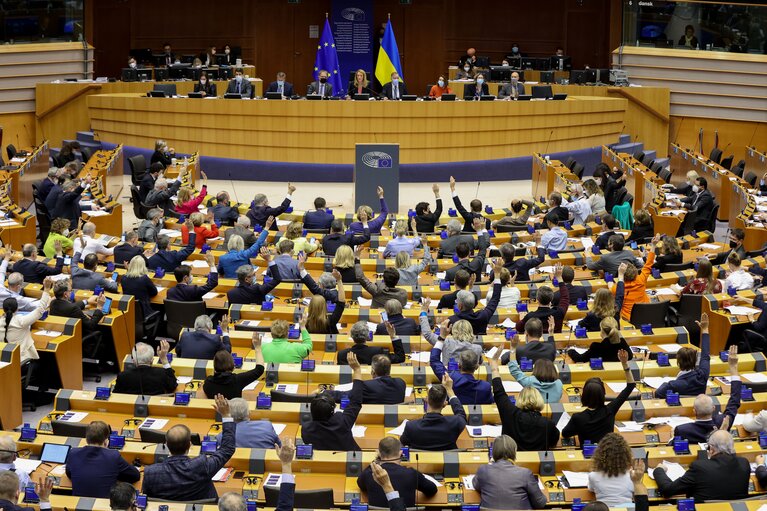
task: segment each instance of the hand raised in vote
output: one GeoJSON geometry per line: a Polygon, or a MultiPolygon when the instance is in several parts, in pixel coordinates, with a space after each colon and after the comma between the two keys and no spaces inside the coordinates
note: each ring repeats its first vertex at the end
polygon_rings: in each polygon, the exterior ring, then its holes
{"type": "Polygon", "coordinates": [[[454,192],[455,190],[456,182],[454,177],[450,175],[450,179],[449,184],[451,192],[454,192]]]}
{"type": "Polygon", "coordinates": [[[259,332],[254,332],[252,335],[252,340],[253,350],[257,350],[261,349],[262,345],[262,334],[259,332]]]}
{"type": "Polygon", "coordinates": [[[708,334],[709,332],[709,318],[707,313],[703,313],[701,316],[700,321],[696,321],[696,323],[699,327],[702,333],[708,334]]]}
{"type": "Polygon", "coordinates": [[[432,300],[428,297],[423,297],[421,301],[421,308],[422,312],[426,312],[428,313],[430,307],[431,301],[432,300]]]}
{"type": "Polygon", "coordinates": [[[630,476],[632,481],[636,484],[641,483],[645,472],[645,463],[643,459],[635,459],[632,464],[632,467],[630,471],[630,476]]]}
{"type": "Polygon", "coordinates": [[[450,335],[451,331],[451,325],[449,319],[450,318],[444,318],[440,324],[440,338],[445,339],[450,335]]]}
{"type": "Polygon", "coordinates": [[[265,230],[270,230],[272,226],[274,223],[275,219],[273,216],[269,216],[266,221],[264,226],[265,230]]]}
{"type": "Polygon", "coordinates": [[[217,394],[214,399],[213,408],[220,414],[222,418],[231,418],[230,409],[228,400],[221,394],[217,394]]]}
{"type": "Polygon", "coordinates": [[[377,484],[381,487],[385,494],[388,494],[395,491],[391,482],[390,477],[387,471],[377,462],[373,462],[370,464],[373,477],[377,484]]]}
{"type": "MultiPolygon", "coordinates": [[[[341,285],[343,282],[342,276],[338,270],[334,268],[331,273],[331,274],[334,278],[336,281],[337,286],[340,282],[341,285]]],[[[300,266],[299,269],[302,269],[302,266],[300,266]]]]}
{"type": "Polygon", "coordinates": [[[51,495],[54,483],[53,478],[49,477],[40,477],[35,485],[35,490],[41,502],[49,502],[50,495],[51,495]]]}
{"type": "Polygon", "coordinates": [[[292,183],[288,183],[288,195],[292,195],[293,192],[295,192],[296,188],[292,183]]]}
{"type": "Polygon", "coordinates": [[[347,355],[347,360],[348,364],[353,371],[353,372],[358,373],[360,372],[360,364],[355,354],[351,352],[350,351],[347,355]]]}
{"type": "Polygon", "coordinates": [[[170,346],[168,342],[164,340],[160,340],[160,344],[157,349],[157,353],[159,360],[159,362],[163,365],[167,363],[167,356],[169,352],[170,346]]]}
{"type": "Polygon", "coordinates": [[[43,291],[48,292],[52,289],[54,280],[50,277],[46,277],[43,282],[43,291]]]}
{"type": "Polygon", "coordinates": [[[208,263],[209,267],[215,267],[215,258],[213,253],[208,251],[205,255],[206,262],[208,263]]]}
{"type": "Polygon", "coordinates": [[[383,198],[384,196],[384,189],[380,186],[378,186],[376,190],[377,195],[379,199],[383,198]]]}
{"type": "Polygon", "coordinates": [[[281,439],[282,446],[275,444],[275,451],[280,461],[284,465],[289,465],[293,461],[295,453],[295,447],[294,442],[292,437],[287,436],[281,439]]]}
{"type": "Polygon", "coordinates": [[[440,190],[438,184],[436,184],[436,183],[432,185],[432,190],[436,198],[440,198],[439,197],[440,190]]]}
{"type": "Polygon", "coordinates": [[[221,319],[220,324],[222,331],[227,332],[229,331],[229,316],[226,314],[224,314],[221,319]]]}
{"type": "MultiPolygon", "coordinates": [[[[297,256],[297,265],[299,272],[303,271],[305,269],[305,265],[307,257],[305,254],[301,254],[297,256]]],[[[334,271],[338,271],[336,270],[334,269],[334,271]]]]}
{"type": "MultiPolygon", "coordinates": [[[[268,248],[266,247],[261,247],[259,254],[267,263],[271,261],[272,256],[268,248]]],[[[301,269],[300,266],[299,269],[301,269]]]]}

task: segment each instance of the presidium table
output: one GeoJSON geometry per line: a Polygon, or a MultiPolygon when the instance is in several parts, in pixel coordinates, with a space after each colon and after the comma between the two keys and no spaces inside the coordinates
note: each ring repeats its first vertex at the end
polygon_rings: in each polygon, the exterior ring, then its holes
{"type": "Polygon", "coordinates": [[[563,101],[400,102],[384,101],[232,100],[226,99],[152,98],[133,93],[89,94],[87,101],[91,127],[102,141],[150,149],[158,138],[165,139],[181,153],[198,152],[206,156],[266,162],[288,162],[314,164],[350,164],[354,162],[354,151],[356,143],[399,143],[401,164],[459,162],[527,157],[536,152],[561,152],[615,143],[624,125],[628,101],[623,98],[572,96],[563,101]]]}

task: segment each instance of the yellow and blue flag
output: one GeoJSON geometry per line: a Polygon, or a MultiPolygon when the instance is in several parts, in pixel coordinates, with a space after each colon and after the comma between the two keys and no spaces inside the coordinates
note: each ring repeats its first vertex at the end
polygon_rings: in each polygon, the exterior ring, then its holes
{"type": "Polygon", "coordinates": [[[381,85],[385,85],[391,81],[391,74],[396,71],[399,75],[400,81],[405,82],[403,75],[399,57],[399,53],[390,19],[387,24],[381,45],[379,51],[376,64],[375,75],[381,85]]]}
{"type": "Polygon", "coordinates": [[[342,96],[346,94],[346,88],[343,83],[340,74],[340,69],[338,57],[332,32],[329,21],[326,17],[325,25],[319,42],[317,48],[317,52],[313,74],[314,80],[318,80],[318,75],[321,70],[326,70],[329,74],[328,81],[332,86],[334,96],[342,96]]]}

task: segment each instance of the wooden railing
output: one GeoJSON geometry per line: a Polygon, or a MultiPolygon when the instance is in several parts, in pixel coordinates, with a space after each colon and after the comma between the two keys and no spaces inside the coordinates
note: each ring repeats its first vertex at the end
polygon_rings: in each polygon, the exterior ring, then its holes
{"type": "Polygon", "coordinates": [[[85,87],[62,99],[36,115],[37,121],[41,120],[71,101],[93,90],[100,90],[102,86],[99,84],[90,84],[85,87]]]}

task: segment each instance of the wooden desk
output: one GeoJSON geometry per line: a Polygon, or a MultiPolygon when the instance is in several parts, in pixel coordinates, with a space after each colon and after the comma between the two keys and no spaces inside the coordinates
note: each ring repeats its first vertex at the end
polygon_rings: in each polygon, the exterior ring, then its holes
{"type": "MultiPolygon", "coordinates": [[[[6,162],[7,165],[17,166],[17,169],[8,171],[0,171],[0,181],[9,181],[12,183],[11,192],[11,197],[14,203],[20,205],[25,208],[29,208],[33,201],[32,183],[47,176],[49,165],[49,144],[47,138],[35,147],[28,150],[29,154],[25,157],[23,162],[6,162]]],[[[23,148],[16,148],[20,150],[23,148]]]]}
{"type": "MultiPolygon", "coordinates": [[[[80,320],[49,315],[46,319],[36,321],[32,329],[32,336],[41,361],[42,370],[56,370],[62,388],[81,389],[83,380],[82,371],[82,324],[80,320]],[[57,337],[43,336],[38,331],[48,330],[62,333],[57,337]]],[[[55,378],[46,377],[55,386],[55,378]]]]}
{"type": "Polygon", "coordinates": [[[695,170],[700,177],[706,178],[708,185],[708,190],[713,194],[720,206],[718,217],[719,221],[728,221],[730,217],[730,199],[732,192],[731,177],[737,177],[726,169],[715,163],[705,156],[684,148],[672,142],[669,147],[670,161],[670,169],[672,173],[671,182],[677,186],[685,182],[688,170],[695,170]]]}
{"type": "MultiPolygon", "coordinates": [[[[558,160],[546,161],[545,156],[537,153],[533,155],[532,164],[532,193],[535,200],[546,198],[554,189],[555,175],[562,173],[568,173],[571,171],[558,160]]],[[[545,200],[540,201],[545,203],[545,200]]]]}
{"type": "Polygon", "coordinates": [[[761,152],[754,147],[747,147],[746,151],[744,173],[744,177],[748,172],[752,172],[757,175],[759,181],[767,171],[767,152],[761,152]]]}
{"type": "Polygon", "coordinates": [[[2,428],[7,429],[14,428],[22,424],[22,397],[21,380],[20,357],[20,347],[16,344],[4,343],[0,342],[0,388],[2,388],[3,397],[0,401],[0,421],[2,428]]]}

